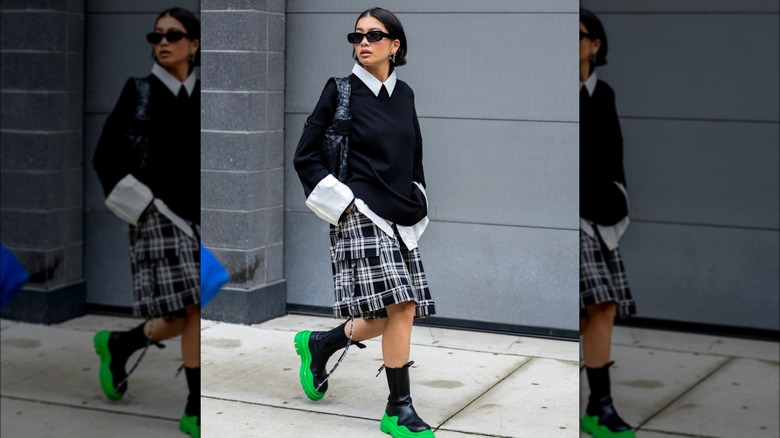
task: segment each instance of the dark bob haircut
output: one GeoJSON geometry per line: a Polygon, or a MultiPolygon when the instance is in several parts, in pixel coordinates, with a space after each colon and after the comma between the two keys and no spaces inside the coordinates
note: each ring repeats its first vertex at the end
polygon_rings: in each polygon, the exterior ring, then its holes
{"type": "MultiPolygon", "coordinates": [[[[360,19],[369,16],[374,17],[384,25],[388,33],[392,35],[394,39],[400,40],[400,45],[395,57],[395,63],[391,62],[391,69],[396,66],[401,66],[406,64],[407,46],[407,41],[403,27],[398,19],[392,12],[378,7],[374,7],[363,12],[356,20],[355,27],[360,19]]],[[[357,62],[357,57],[353,50],[353,57],[357,62]]]]}
{"type": "Polygon", "coordinates": [[[580,21],[584,26],[588,32],[591,40],[601,40],[601,46],[596,54],[595,61],[592,62],[593,66],[601,66],[607,64],[608,43],[606,34],[600,19],[591,11],[580,7],[580,21]]]}
{"type": "MultiPolygon", "coordinates": [[[[166,16],[170,16],[178,21],[183,25],[189,40],[200,40],[201,36],[201,26],[197,17],[191,12],[185,9],[179,7],[175,7],[162,11],[155,20],[155,26],[160,19],[166,16]]],[[[200,46],[199,46],[193,60],[190,61],[190,71],[195,66],[200,65],[200,46]]],[[[154,50],[152,50],[152,56],[154,59],[154,50]]]]}

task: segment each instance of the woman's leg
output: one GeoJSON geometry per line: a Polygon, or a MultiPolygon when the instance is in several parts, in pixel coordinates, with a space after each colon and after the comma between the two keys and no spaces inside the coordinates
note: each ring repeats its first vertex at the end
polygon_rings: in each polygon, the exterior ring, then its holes
{"type": "Polygon", "coordinates": [[[409,362],[411,333],[415,314],[415,302],[403,302],[386,307],[388,315],[382,336],[382,346],[383,360],[386,367],[395,368],[399,368],[409,362]]]}
{"type": "Polygon", "coordinates": [[[352,340],[357,341],[362,341],[375,338],[383,334],[388,318],[382,318],[380,319],[357,319],[352,322],[347,322],[344,326],[344,335],[349,337],[350,331],[350,327],[354,325],[352,340]]]}
{"type": "Polygon", "coordinates": [[[382,338],[383,358],[389,391],[388,401],[380,425],[380,430],[394,437],[408,437],[433,438],[434,435],[429,425],[420,418],[413,407],[410,386],[409,369],[411,365],[409,361],[410,353],[410,342],[416,303],[412,302],[403,302],[387,307],[388,318],[382,338]]]}
{"type": "Polygon", "coordinates": [[[183,362],[185,369],[185,374],[189,391],[187,402],[185,406],[184,414],[180,422],[180,430],[192,436],[200,436],[200,398],[201,394],[200,387],[200,304],[191,305],[186,308],[187,314],[186,322],[183,329],[181,342],[183,362]]]}
{"type": "Polygon", "coordinates": [[[187,322],[187,318],[179,318],[168,320],[161,318],[157,318],[146,322],[144,326],[144,333],[146,337],[156,341],[162,341],[181,335],[183,332],[187,322]]]}
{"type": "Polygon", "coordinates": [[[585,414],[582,421],[582,430],[595,436],[623,438],[631,438],[635,436],[632,429],[618,414],[613,405],[609,372],[611,347],[611,339],[617,305],[613,302],[588,306],[588,319],[581,320],[582,350],[590,393],[585,414]]]}
{"type": "Polygon", "coordinates": [[[183,362],[185,367],[193,368],[200,367],[200,304],[191,305],[186,308],[187,316],[182,331],[182,337],[181,341],[183,362]]]}
{"type": "Polygon", "coordinates": [[[589,306],[588,311],[589,316],[584,324],[584,329],[581,333],[583,354],[586,367],[595,368],[602,367],[608,363],[610,358],[611,340],[617,305],[613,302],[608,302],[589,306]]]}

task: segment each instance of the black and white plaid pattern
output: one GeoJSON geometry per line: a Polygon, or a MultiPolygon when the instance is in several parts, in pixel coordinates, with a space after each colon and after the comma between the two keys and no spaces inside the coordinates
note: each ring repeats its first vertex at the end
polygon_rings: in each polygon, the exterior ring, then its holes
{"type": "Polygon", "coordinates": [[[143,215],[137,227],[130,226],[131,256],[135,302],[133,308],[135,316],[147,318],[163,317],[170,318],[186,316],[185,306],[200,303],[200,249],[198,240],[188,236],[159,211],[154,210],[143,215]]]}
{"type": "Polygon", "coordinates": [[[330,239],[335,295],[334,315],[338,318],[349,318],[350,314],[356,318],[370,319],[387,317],[386,306],[408,301],[416,302],[415,317],[427,317],[435,314],[435,303],[431,297],[418,248],[409,251],[398,236],[389,236],[380,229],[367,217],[355,209],[336,226],[331,226],[330,239]]]}
{"type": "Polygon", "coordinates": [[[591,237],[580,228],[580,317],[587,317],[586,307],[590,305],[606,302],[615,302],[617,306],[617,316],[623,318],[636,313],[635,304],[631,294],[622,260],[618,248],[610,251],[598,237],[591,237]]]}

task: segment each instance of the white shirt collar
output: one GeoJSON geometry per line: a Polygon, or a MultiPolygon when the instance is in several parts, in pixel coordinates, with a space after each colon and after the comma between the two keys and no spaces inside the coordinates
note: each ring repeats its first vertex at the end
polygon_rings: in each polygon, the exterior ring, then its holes
{"type": "Polygon", "coordinates": [[[589,96],[592,96],[596,85],[598,80],[597,75],[595,71],[594,70],[587,80],[583,83],[581,83],[581,87],[584,84],[588,92],[589,96]]]}
{"type": "Polygon", "coordinates": [[[194,74],[194,72],[190,74],[184,82],[180,82],[179,80],[157,63],[153,64],[152,72],[174,95],[178,95],[181,85],[184,85],[189,97],[191,96],[197,80],[194,74]]]}
{"type": "Polygon", "coordinates": [[[374,95],[378,97],[382,85],[385,85],[389,96],[392,96],[397,81],[397,77],[394,70],[383,84],[375,77],[356,62],[351,72],[354,74],[372,91],[374,95]]]}

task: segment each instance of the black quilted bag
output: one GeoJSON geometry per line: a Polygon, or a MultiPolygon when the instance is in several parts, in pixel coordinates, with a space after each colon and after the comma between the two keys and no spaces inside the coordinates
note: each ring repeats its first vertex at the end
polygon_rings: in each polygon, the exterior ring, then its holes
{"type": "Polygon", "coordinates": [[[349,136],[351,128],[351,117],[349,107],[351,88],[349,77],[344,78],[333,78],[336,84],[338,92],[338,100],[331,126],[326,129],[322,144],[322,153],[325,164],[331,173],[341,182],[345,182],[347,177],[347,167],[349,143],[349,136]]]}

